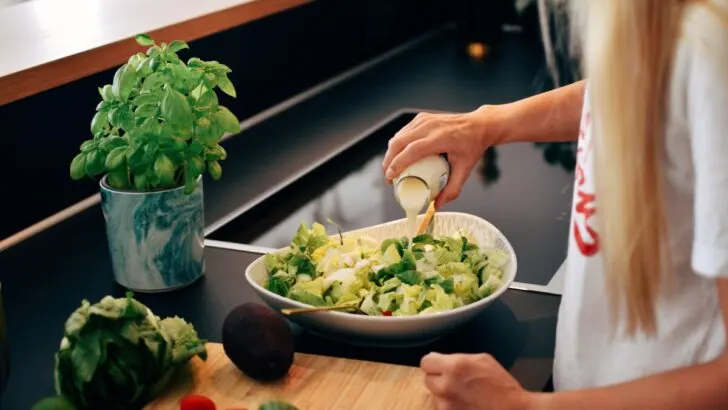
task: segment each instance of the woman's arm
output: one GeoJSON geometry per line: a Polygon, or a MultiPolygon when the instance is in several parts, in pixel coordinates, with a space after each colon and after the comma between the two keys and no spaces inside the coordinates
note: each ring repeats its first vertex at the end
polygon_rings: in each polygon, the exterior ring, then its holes
{"type": "MultiPolygon", "coordinates": [[[[710,362],[663,373],[609,387],[568,392],[538,394],[527,408],[538,410],[549,410],[553,409],[566,410],[578,410],[595,408],[616,409],[659,409],[663,410],[682,409],[728,409],[728,354],[724,353],[720,357],[710,362]]],[[[728,279],[717,279],[717,287],[727,330],[728,328],[728,279]]]]}
{"type": "Polygon", "coordinates": [[[498,143],[522,142],[560,142],[575,141],[578,137],[585,85],[585,79],[578,82],[511,103],[493,106],[485,106],[478,110],[478,114],[486,116],[493,115],[500,117],[500,121],[490,121],[498,128],[494,131],[499,136],[498,143]]]}

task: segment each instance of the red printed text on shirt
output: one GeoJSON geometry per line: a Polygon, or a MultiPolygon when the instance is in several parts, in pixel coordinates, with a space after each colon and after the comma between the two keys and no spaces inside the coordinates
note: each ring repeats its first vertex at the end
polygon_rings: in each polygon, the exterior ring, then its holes
{"type": "Polygon", "coordinates": [[[592,146],[591,136],[588,132],[590,124],[590,116],[587,111],[583,117],[580,126],[577,153],[577,162],[575,172],[575,178],[574,215],[572,219],[572,230],[573,236],[580,253],[586,257],[594,256],[600,250],[600,240],[598,232],[594,229],[596,208],[596,197],[593,190],[592,176],[590,167],[592,146]]]}

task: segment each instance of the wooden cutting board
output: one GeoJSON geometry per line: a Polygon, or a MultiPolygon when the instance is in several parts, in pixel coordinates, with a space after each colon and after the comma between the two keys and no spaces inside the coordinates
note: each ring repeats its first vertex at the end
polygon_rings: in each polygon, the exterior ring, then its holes
{"type": "Polygon", "coordinates": [[[208,347],[209,358],[204,362],[196,358],[192,360],[190,376],[179,381],[165,396],[150,404],[147,410],[178,410],[180,398],[191,393],[202,394],[215,401],[218,410],[257,410],[260,405],[269,400],[285,400],[303,410],[425,410],[433,408],[432,400],[423,383],[423,375],[418,368],[306,354],[297,354],[287,377],[276,383],[262,383],[254,381],[237,369],[224,353],[222,345],[210,343],[208,347]]]}

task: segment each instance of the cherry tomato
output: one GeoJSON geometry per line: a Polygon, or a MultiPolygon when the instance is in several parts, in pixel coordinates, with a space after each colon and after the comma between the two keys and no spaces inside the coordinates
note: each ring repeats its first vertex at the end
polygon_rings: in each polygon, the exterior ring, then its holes
{"type": "Polygon", "coordinates": [[[184,397],[180,400],[180,410],[216,410],[215,403],[210,399],[204,396],[200,395],[191,394],[184,397]]]}
{"type": "Polygon", "coordinates": [[[383,316],[392,316],[392,312],[390,311],[383,311],[383,316]]]}

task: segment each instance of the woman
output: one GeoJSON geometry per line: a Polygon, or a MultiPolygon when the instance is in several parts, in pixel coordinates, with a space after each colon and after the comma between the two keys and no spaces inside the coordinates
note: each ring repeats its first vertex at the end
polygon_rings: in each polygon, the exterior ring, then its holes
{"type": "Polygon", "coordinates": [[[559,315],[554,371],[555,394],[527,392],[489,355],[427,355],[421,362],[426,385],[434,396],[438,409],[728,409],[728,352],[725,347],[728,312],[728,0],[574,0],[570,14],[578,34],[585,81],[507,105],[483,107],[471,113],[452,115],[421,114],[392,138],[383,166],[389,181],[411,163],[427,155],[446,152],[452,165],[451,180],[436,201],[438,207],[455,198],[470,172],[487,146],[518,141],[564,141],[578,139],[578,157],[565,289],[559,315]]]}

